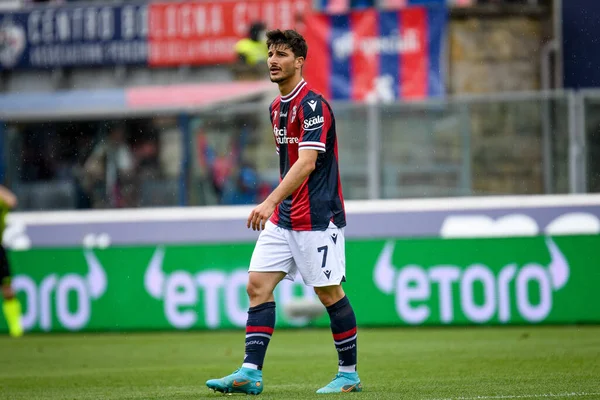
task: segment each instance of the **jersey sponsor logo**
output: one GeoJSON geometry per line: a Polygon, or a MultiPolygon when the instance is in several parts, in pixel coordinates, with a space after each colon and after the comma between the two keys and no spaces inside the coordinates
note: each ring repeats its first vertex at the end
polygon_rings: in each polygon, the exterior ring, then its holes
{"type": "MultiPolygon", "coordinates": [[[[246,327],[248,311],[242,297],[248,282],[248,274],[247,267],[231,268],[234,264],[227,262],[221,265],[219,261],[214,263],[208,259],[182,268],[178,261],[179,249],[172,247],[157,247],[144,273],[144,287],[149,296],[160,301],[160,308],[170,326],[179,329],[187,329],[193,327],[219,328],[227,326],[246,327]],[[169,260],[167,252],[174,251],[173,258],[169,260]]],[[[305,301],[315,299],[314,291],[303,283],[284,280],[275,289],[274,296],[277,304],[286,304],[295,300],[305,301]]],[[[306,326],[310,321],[303,317],[293,317],[283,314],[283,321],[294,326],[306,326]]],[[[265,338],[251,339],[264,342],[265,338]]]]}
{"type": "Polygon", "coordinates": [[[338,59],[343,59],[348,58],[353,52],[359,52],[367,56],[383,54],[388,55],[396,54],[415,53],[419,51],[421,46],[419,39],[421,32],[417,29],[406,29],[401,35],[397,34],[384,36],[357,38],[351,31],[333,40],[332,45],[334,57],[338,59]]]}
{"type": "Polygon", "coordinates": [[[311,100],[307,102],[307,103],[312,110],[315,111],[317,103],[315,100],[311,100]]]}
{"type": "Polygon", "coordinates": [[[37,326],[43,331],[51,331],[56,323],[67,330],[76,331],[85,328],[91,320],[95,301],[100,299],[107,291],[108,282],[105,270],[91,248],[86,248],[83,253],[87,270],[85,274],[72,272],[64,274],[52,273],[42,277],[38,286],[37,280],[27,275],[20,274],[15,276],[12,282],[13,287],[16,292],[21,292],[24,297],[25,312],[22,317],[23,328],[27,331],[37,326]]]}
{"type": "Polygon", "coordinates": [[[312,127],[315,125],[324,123],[324,117],[322,116],[314,116],[309,119],[306,119],[304,122],[304,129],[307,129],[312,127]]]}
{"type": "Polygon", "coordinates": [[[409,324],[421,324],[431,317],[438,319],[443,323],[453,323],[457,315],[463,314],[469,322],[485,323],[496,317],[501,323],[514,322],[516,317],[531,323],[544,321],[551,312],[556,301],[554,293],[564,287],[568,282],[571,268],[568,259],[551,237],[547,236],[545,240],[545,249],[537,253],[537,257],[521,266],[516,262],[508,263],[499,269],[488,266],[479,259],[475,262],[465,266],[461,265],[443,264],[428,266],[412,264],[397,268],[392,262],[396,242],[388,240],[375,263],[374,283],[383,293],[394,294],[396,298],[396,310],[399,317],[409,324]],[[483,299],[475,301],[476,287],[483,289],[483,299]],[[439,306],[430,307],[429,301],[439,302],[439,306]],[[417,299],[422,303],[415,307],[413,301],[417,299]]]}
{"type": "Polygon", "coordinates": [[[273,132],[275,137],[278,144],[282,144],[299,143],[299,138],[295,137],[292,137],[288,138],[287,135],[287,130],[285,127],[280,129],[274,124],[273,128],[273,132]]]}

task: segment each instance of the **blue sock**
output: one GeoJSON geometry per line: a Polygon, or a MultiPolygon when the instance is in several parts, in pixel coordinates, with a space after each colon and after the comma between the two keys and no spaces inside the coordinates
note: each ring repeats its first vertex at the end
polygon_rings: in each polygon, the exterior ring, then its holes
{"type": "Polygon", "coordinates": [[[356,318],[353,310],[347,297],[345,296],[340,300],[327,308],[330,318],[334,342],[338,355],[340,371],[347,372],[356,371],[357,357],[357,331],[356,318]]]}
{"type": "Polygon", "coordinates": [[[274,330],[275,320],[275,302],[267,302],[257,306],[249,308],[246,328],[245,353],[244,364],[255,364],[260,371],[262,368],[267,348],[274,330]]]}

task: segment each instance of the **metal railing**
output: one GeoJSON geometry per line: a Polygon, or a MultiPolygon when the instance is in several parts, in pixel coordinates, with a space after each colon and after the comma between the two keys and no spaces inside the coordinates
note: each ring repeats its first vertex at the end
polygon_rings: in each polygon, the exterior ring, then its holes
{"type": "MultiPolygon", "coordinates": [[[[470,196],[520,194],[581,193],[600,189],[600,114],[600,91],[549,91],[476,95],[409,103],[377,104],[333,103],[337,126],[342,181],[346,199],[360,199],[470,196]]],[[[206,110],[174,110],[159,117],[136,115],[154,127],[157,150],[152,168],[131,180],[132,202],[124,205],[133,207],[251,203],[257,201],[278,183],[278,165],[267,108],[263,102],[206,110]]],[[[77,196],[93,196],[84,192],[77,180],[85,170],[82,162],[69,164],[50,143],[53,137],[70,138],[58,126],[69,126],[69,117],[62,117],[63,121],[34,125],[26,120],[5,122],[3,130],[0,150],[5,156],[5,181],[24,197],[34,199],[22,203],[22,209],[78,208],[77,196]],[[38,143],[35,152],[49,151],[49,165],[61,165],[61,171],[46,179],[24,175],[23,170],[32,170],[31,165],[23,165],[32,142],[38,143]]],[[[105,134],[103,119],[94,115],[88,124],[96,124],[90,135],[97,138],[105,134]]],[[[110,192],[101,181],[94,196],[111,196],[110,192]]],[[[84,148],[73,150],[83,159],[83,151],[92,152],[89,142],[84,148]]],[[[114,203],[102,201],[92,207],[107,207],[114,203]]]]}

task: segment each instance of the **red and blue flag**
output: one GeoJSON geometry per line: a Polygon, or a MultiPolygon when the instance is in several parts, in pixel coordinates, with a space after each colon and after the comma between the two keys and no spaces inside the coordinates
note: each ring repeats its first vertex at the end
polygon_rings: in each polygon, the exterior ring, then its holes
{"type": "Polygon", "coordinates": [[[443,7],[413,7],[395,11],[384,11],[372,9],[335,15],[315,14],[307,16],[304,35],[308,43],[309,51],[304,73],[308,81],[328,98],[336,100],[367,101],[376,98],[383,101],[423,99],[443,95],[445,90],[442,66],[442,44],[445,36],[447,23],[447,9],[443,7]]]}

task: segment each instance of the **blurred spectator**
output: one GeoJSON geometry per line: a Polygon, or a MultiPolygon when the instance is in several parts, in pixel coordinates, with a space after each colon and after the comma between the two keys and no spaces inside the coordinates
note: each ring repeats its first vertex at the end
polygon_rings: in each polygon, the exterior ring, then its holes
{"type": "Polygon", "coordinates": [[[107,139],[99,142],[93,150],[83,167],[82,187],[91,197],[94,208],[109,207],[113,208],[134,206],[134,197],[135,192],[133,187],[134,181],[134,170],[135,166],[133,154],[126,140],[125,124],[116,124],[111,127],[107,139]]]}
{"type": "Polygon", "coordinates": [[[223,188],[221,204],[233,205],[248,204],[256,204],[259,185],[259,178],[258,173],[251,163],[246,162],[238,166],[228,178],[223,188]]]}
{"type": "Polygon", "coordinates": [[[157,179],[160,175],[160,165],[158,155],[157,139],[145,136],[133,144],[132,151],[136,167],[136,177],[141,180],[146,179],[157,179]]]}
{"type": "Polygon", "coordinates": [[[234,65],[233,70],[238,80],[249,79],[264,79],[267,71],[266,64],[268,54],[268,50],[266,44],[266,25],[261,22],[254,22],[251,26],[247,37],[238,41],[235,46],[235,51],[238,57],[237,63],[234,65]]]}
{"type": "Polygon", "coordinates": [[[219,205],[257,204],[266,198],[274,187],[261,178],[247,151],[249,139],[250,130],[246,127],[240,130],[238,135],[233,135],[230,140],[225,146],[221,146],[221,151],[215,146],[210,144],[208,136],[200,128],[197,134],[198,155],[200,167],[206,171],[219,205]]]}
{"type": "Polygon", "coordinates": [[[75,151],[75,155],[74,164],[72,165],[72,169],[75,197],[75,207],[78,209],[85,209],[92,208],[93,205],[90,191],[86,190],[83,183],[83,168],[85,163],[94,147],[93,146],[93,135],[77,135],[74,141],[75,151]]]}
{"type": "Polygon", "coordinates": [[[206,171],[217,199],[217,203],[221,203],[224,187],[237,161],[237,147],[235,143],[231,143],[231,151],[226,154],[218,154],[217,149],[209,143],[207,136],[201,129],[198,133],[197,138],[199,163],[202,169],[206,171]]]}

